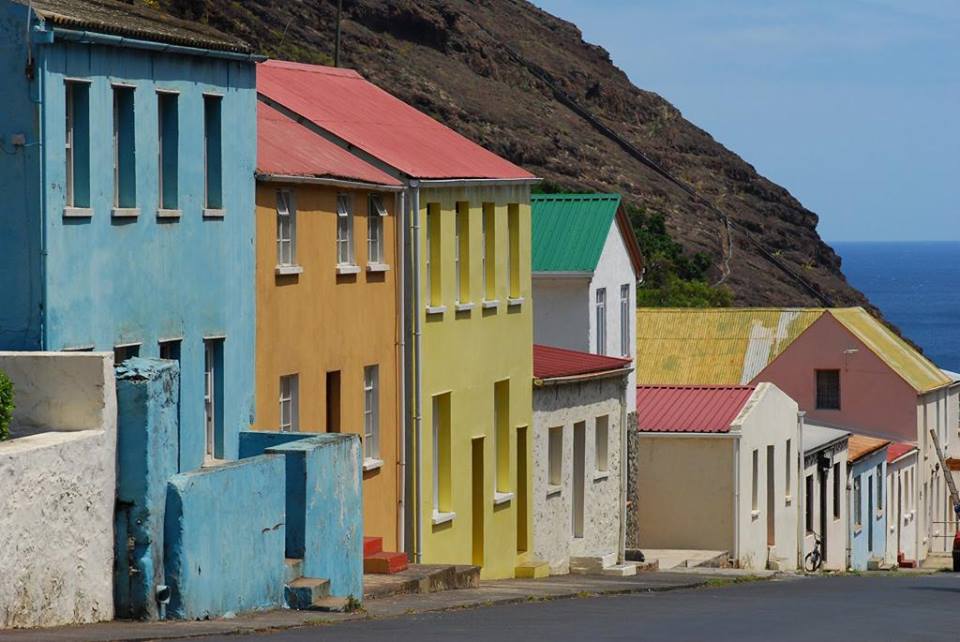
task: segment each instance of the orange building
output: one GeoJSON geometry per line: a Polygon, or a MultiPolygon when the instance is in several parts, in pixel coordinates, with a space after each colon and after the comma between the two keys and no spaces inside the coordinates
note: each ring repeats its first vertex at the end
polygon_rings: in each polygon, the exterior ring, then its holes
{"type": "Polygon", "coordinates": [[[256,430],[315,432],[352,432],[362,435],[364,450],[364,533],[382,539],[387,550],[398,550],[402,520],[402,479],[398,464],[402,447],[398,303],[395,212],[401,183],[262,103],[258,107],[258,159],[256,205],[256,430]]]}

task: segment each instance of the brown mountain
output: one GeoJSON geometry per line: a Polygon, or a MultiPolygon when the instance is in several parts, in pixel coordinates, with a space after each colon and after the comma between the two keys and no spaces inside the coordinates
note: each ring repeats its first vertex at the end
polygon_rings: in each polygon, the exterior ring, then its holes
{"type": "MultiPolygon", "coordinates": [[[[628,201],[665,214],[669,233],[690,252],[707,252],[714,260],[711,277],[730,285],[737,305],[868,305],[864,296],[845,281],[837,254],[816,233],[817,218],[786,190],[758,174],[755,168],[683,117],[675,107],[656,94],[635,87],[602,48],[585,42],[578,28],[522,0],[343,0],[341,65],[357,69],[369,79],[455,129],[557,185],[571,189],[621,192],[628,201]],[[701,202],[643,163],[646,157],[707,199],[701,202]]],[[[139,0],[187,18],[201,20],[245,40],[267,55],[308,62],[330,63],[333,51],[336,4],[334,0],[139,0]]]]}

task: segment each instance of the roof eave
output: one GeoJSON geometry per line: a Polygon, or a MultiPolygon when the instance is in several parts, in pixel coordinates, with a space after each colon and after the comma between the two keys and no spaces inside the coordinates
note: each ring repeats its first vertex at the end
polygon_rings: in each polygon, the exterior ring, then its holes
{"type": "Polygon", "coordinates": [[[385,191],[398,192],[404,189],[402,185],[391,185],[360,180],[323,176],[308,176],[277,174],[266,172],[258,172],[255,179],[266,182],[323,185],[327,186],[360,189],[369,189],[379,191],[385,191]]]}
{"type": "Polygon", "coordinates": [[[564,376],[544,377],[534,377],[534,385],[538,387],[543,387],[583,381],[598,380],[607,378],[620,377],[628,374],[634,370],[632,366],[589,373],[576,374],[564,376]]]}

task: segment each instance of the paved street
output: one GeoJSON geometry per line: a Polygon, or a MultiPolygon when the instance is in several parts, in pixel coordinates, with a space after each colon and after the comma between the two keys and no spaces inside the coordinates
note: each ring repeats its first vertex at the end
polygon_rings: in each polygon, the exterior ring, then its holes
{"type": "MultiPolygon", "coordinates": [[[[242,638],[279,642],[316,640],[403,641],[495,640],[499,642],[626,640],[658,640],[815,641],[960,640],[960,577],[950,574],[904,575],[793,578],[657,593],[537,602],[352,622],[246,636],[242,638]]],[[[204,637],[205,641],[235,642],[237,637],[204,637]]]]}

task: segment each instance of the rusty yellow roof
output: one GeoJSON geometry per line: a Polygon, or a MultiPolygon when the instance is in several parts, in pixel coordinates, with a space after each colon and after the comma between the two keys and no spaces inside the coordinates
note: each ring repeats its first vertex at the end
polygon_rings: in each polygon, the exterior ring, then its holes
{"type": "Polygon", "coordinates": [[[750,382],[823,314],[828,313],[868,347],[919,393],[926,392],[947,385],[951,381],[937,367],[861,308],[826,309],[822,308],[749,308],[681,309],[659,308],[637,310],[637,381],[639,385],[742,385],[750,382]]]}

